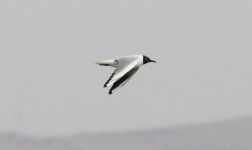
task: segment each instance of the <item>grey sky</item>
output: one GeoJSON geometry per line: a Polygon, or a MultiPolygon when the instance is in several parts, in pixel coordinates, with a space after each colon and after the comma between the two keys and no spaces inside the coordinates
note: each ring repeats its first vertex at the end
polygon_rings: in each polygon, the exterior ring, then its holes
{"type": "Polygon", "coordinates": [[[252,10],[252,1],[240,0],[213,0],[209,1],[191,0],[172,0],[168,1],[146,0],[75,0],[71,1],[63,0],[21,0],[2,0],[0,4],[0,116],[0,132],[12,131],[35,135],[61,135],[72,134],[87,131],[108,131],[164,127],[243,116],[252,115],[252,94],[252,10]],[[93,63],[97,61],[130,54],[144,54],[156,60],[158,64],[149,64],[141,68],[126,86],[116,92],[111,96],[107,95],[108,90],[101,87],[112,72],[113,68],[105,67],[99,67],[93,63]]]}

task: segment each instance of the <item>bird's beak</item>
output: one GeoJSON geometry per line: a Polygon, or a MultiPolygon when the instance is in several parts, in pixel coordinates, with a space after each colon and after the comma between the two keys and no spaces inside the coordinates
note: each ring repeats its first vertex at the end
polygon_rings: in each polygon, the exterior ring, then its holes
{"type": "Polygon", "coordinates": [[[157,63],[155,62],[157,61],[153,60],[148,61],[150,62],[157,63]]]}

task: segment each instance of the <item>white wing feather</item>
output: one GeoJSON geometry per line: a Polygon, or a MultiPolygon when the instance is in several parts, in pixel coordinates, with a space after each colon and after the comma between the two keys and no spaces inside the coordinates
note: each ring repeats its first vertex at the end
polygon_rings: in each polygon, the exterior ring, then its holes
{"type": "Polygon", "coordinates": [[[121,59],[117,60],[118,62],[118,64],[113,74],[109,80],[105,83],[105,87],[110,86],[116,82],[118,80],[124,75],[136,66],[139,60],[135,58],[136,59],[129,61],[124,60],[126,59],[121,59]]]}

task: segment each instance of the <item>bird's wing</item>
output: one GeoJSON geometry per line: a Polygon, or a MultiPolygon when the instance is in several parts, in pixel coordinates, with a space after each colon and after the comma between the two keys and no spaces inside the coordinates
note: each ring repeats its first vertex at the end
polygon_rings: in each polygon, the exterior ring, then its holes
{"type": "Polygon", "coordinates": [[[115,82],[114,82],[112,87],[109,91],[109,94],[112,94],[112,91],[119,87],[121,87],[127,83],[130,79],[137,71],[139,68],[140,67],[135,67],[129,71],[119,79],[115,82]]]}
{"type": "Polygon", "coordinates": [[[136,66],[138,62],[138,59],[136,59],[129,61],[122,59],[116,61],[118,61],[118,64],[115,70],[111,76],[108,80],[104,85],[104,87],[110,86],[118,80],[124,75],[136,66]]]}
{"type": "MultiPolygon", "coordinates": [[[[127,73],[130,73],[127,78],[127,80],[126,78],[123,82],[122,80],[122,83],[120,83],[119,87],[121,87],[125,85],[137,71],[139,68],[139,67],[136,68],[130,69],[132,70],[127,73]]],[[[118,82],[118,81],[117,80],[117,82],[118,82]]]]}

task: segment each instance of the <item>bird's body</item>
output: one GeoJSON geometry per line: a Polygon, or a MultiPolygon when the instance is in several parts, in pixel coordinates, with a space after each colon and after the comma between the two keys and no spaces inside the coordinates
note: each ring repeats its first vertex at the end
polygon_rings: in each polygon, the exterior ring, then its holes
{"type": "Polygon", "coordinates": [[[99,62],[96,63],[103,66],[108,66],[115,67],[116,69],[108,80],[104,85],[104,87],[110,86],[113,85],[109,92],[109,94],[112,94],[112,91],[118,87],[121,87],[127,83],[132,76],[136,73],[140,66],[149,62],[156,62],[143,55],[132,55],[130,56],[126,56],[108,60],[99,62]]]}

